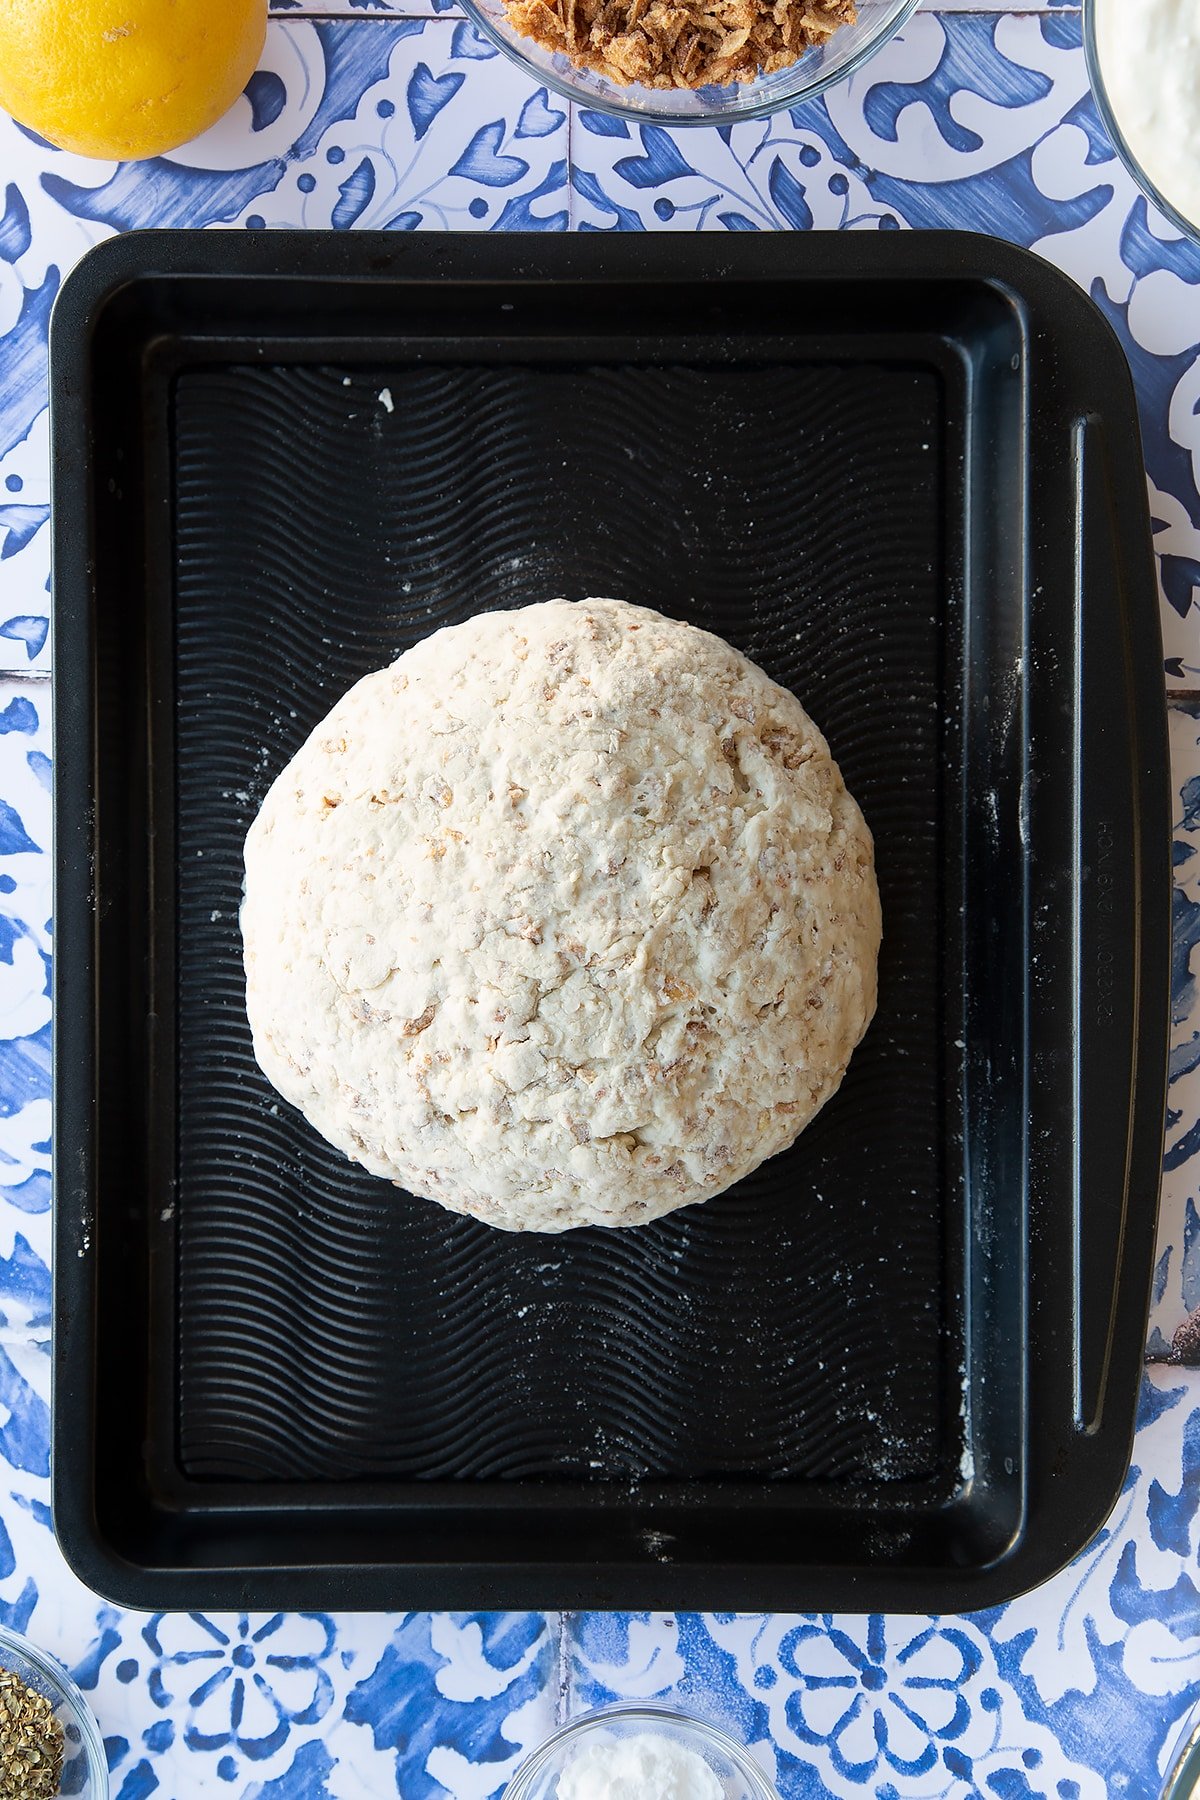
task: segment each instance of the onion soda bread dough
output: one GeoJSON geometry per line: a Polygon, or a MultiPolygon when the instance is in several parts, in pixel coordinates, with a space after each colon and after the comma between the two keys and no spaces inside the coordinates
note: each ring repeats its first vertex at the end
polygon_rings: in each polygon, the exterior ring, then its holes
{"type": "Polygon", "coordinates": [[[621,601],[598,599],[487,613],[435,633],[345,694],[274,782],[247,837],[243,929],[249,1023],[262,1070],[323,1136],[372,1173],[500,1228],[554,1231],[584,1225],[631,1226],[720,1193],[791,1142],[836,1089],[874,1011],[880,915],[871,836],[821,736],[794,696],[718,637],[621,601]]]}

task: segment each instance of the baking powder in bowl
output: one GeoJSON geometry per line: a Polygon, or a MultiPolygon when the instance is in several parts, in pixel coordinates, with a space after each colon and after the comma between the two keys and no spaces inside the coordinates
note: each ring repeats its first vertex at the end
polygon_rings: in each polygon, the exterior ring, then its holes
{"type": "Polygon", "coordinates": [[[695,1751],[660,1734],[646,1733],[585,1748],[570,1760],[557,1782],[557,1800],[724,1800],[724,1786],[709,1765],[695,1751]]]}
{"type": "Polygon", "coordinates": [[[1184,217],[1200,226],[1200,5],[1197,0],[1140,0],[1133,6],[1126,0],[1093,0],[1095,48],[1107,100],[1128,148],[1152,184],[1184,217]]]}

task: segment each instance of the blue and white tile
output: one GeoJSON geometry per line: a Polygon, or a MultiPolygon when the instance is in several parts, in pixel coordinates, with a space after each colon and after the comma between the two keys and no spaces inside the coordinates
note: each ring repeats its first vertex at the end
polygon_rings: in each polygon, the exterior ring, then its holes
{"type": "Polygon", "coordinates": [[[115,1800],[225,1792],[242,1800],[354,1800],[396,1792],[409,1800],[492,1800],[526,1752],[553,1727],[557,1694],[557,1632],[541,1615],[144,1615],[113,1609],[84,1588],[66,1566],[52,1536],[49,1511],[50,1262],[49,1095],[51,914],[49,685],[43,680],[0,679],[0,1620],[24,1632],[74,1670],[106,1738],[115,1800]]]}
{"type": "Polygon", "coordinates": [[[1118,1507],[1096,1542],[1063,1574],[1012,1605],[968,1616],[724,1614],[585,1614],[568,1617],[572,1713],[618,1698],[667,1699],[706,1713],[744,1739],[787,1799],[875,1794],[890,1800],[966,1800],[979,1794],[1102,1800],[1107,1795],[1156,1796],[1158,1771],[1181,1718],[1200,1693],[1200,1592],[1195,1583],[1200,1492],[1194,1473],[1200,1432],[1200,1376],[1166,1369],[1146,1376],[1132,1467],[1118,1507]]]}
{"type": "Polygon", "coordinates": [[[94,1634],[74,1668],[107,1740],[115,1800],[151,1794],[227,1793],[239,1800],[357,1800],[393,1793],[415,1800],[494,1800],[525,1755],[555,1726],[557,1635],[541,1614],[130,1614],[93,1604],[94,1634]]]}
{"type": "MultiPolygon", "coordinates": [[[[613,211],[588,222],[656,228],[662,221],[652,205],[659,192],[698,176],[726,210],[736,212],[748,180],[760,202],[772,199],[766,174],[780,157],[800,190],[799,204],[744,212],[758,229],[847,227],[870,212],[883,227],[924,225],[986,230],[1027,243],[1037,227],[1061,220],[1056,205],[1028,179],[1030,152],[1073,113],[1088,88],[1075,14],[938,16],[920,11],[863,69],[818,100],[762,120],[713,131],[668,133],[641,125],[608,133],[598,118],[572,140],[572,168],[592,175],[613,211]],[[831,164],[861,185],[869,205],[829,208],[823,196],[831,164]],[[676,154],[667,156],[662,140],[669,135],[676,154]]],[[[716,210],[688,213],[693,228],[746,229],[745,224],[722,222],[716,210]]]]}
{"type": "Polygon", "coordinates": [[[1028,1717],[1002,1675],[988,1634],[971,1620],[895,1615],[685,1614],[629,1620],[590,1614],[579,1621],[580,1699],[592,1704],[614,1695],[665,1698],[712,1716],[739,1738],[744,1738],[783,1796],[885,1794],[912,1800],[1000,1791],[1006,1769],[1072,1780],[1083,1800],[1104,1800],[1106,1789],[1094,1771],[1062,1756],[1051,1730],[1028,1717]]]}
{"type": "Polygon", "coordinates": [[[1014,11],[1024,13],[1052,11],[1080,12],[1079,0],[1020,0],[1020,4],[1010,7],[998,6],[995,0],[923,0],[924,10],[945,13],[1014,11]]]}
{"type": "Polygon", "coordinates": [[[541,1615],[138,1615],[104,1605],[65,1566],[52,1536],[49,1513],[50,1240],[49,957],[51,943],[49,689],[45,681],[0,679],[0,1616],[70,1666],[88,1695],[106,1740],[117,1800],[224,1791],[247,1800],[345,1800],[396,1792],[414,1800],[490,1800],[528,1749],[554,1726],[558,1640],[541,1615]]]}
{"type": "Polygon", "coordinates": [[[52,944],[50,746],[49,687],[45,681],[0,679],[0,1619],[22,1629],[38,1599],[38,1574],[60,1562],[48,1533],[50,1285],[50,956],[52,944]]]}
{"type": "Polygon", "coordinates": [[[0,226],[0,573],[0,673],[48,667],[49,491],[46,350],[51,305],[66,272],[100,238],[132,227],[213,225],[554,230],[567,228],[567,112],[464,22],[450,18],[313,20],[285,18],[271,22],[261,65],[243,98],[219,125],[180,151],[139,165],[94,161],[54,149],[0,115],[0,165],[7,177],[0,226]]]}
{"type": "Polygon", "coordinates": [[[334,51],[376,40],[377,54],[356,69],[353,104],[342,103],[331,118],[326,103],[274,182],[246,198],[231,222],[257,227],[551,231],[567,229],[567,109],[506,59],[469,22],[434,19],[315,26],[302,24],[281,27],[308,61],[312,86],[324,79],[327,98],[334,51]]]}
{"type": "MultiPolygon", "coordinates": [[[[0,368],[0,1263],[0,1614],[64,1657],[84,1682],[109,1741],[117,1800],[213,1792],[254,1800],[351,1800],[395,1791],[413,1799],[491,1800],[524,1750],[554,1725],[558,1647],[554,1624],[532,1615],[149,1618],[104,1607],[66,1571],[48,1527],[49,1119],[46,959],[50,948],[46,687],[1,676],[45,666],[48,493],[44,355],[49,306],[62,274],[98,238],[133,225],[374,224],[561,229],[567,222],[567,131],[559,107],[427,0],[385,19],[380,6],[332,0],[337,24],[291,9],[271,26],[262,70],[232,117],[189,149],[140,168],[90,163],[39,144],[0,118],[0,368]]],[[[577,1624],[575,1705],[611,1692],[689,1692],[746,1725],[768,1761],[774,1732],[784,1793],[969,1794],[1153,1794],[1166,1740],[1200,1682],[1200,1596],[1196,1584],[1200,1395],[1193,1377],[1165,1369],[1148,1381],[1133,1473],[1110,1532],[1063,1578],[1014,1606],[968,1620],[595,1619],[577,1624]],[[817,1703],[829,1691],[865,1696],[846,1728],[817,1703]]],[[[1200,507],[1196,492],[1200,260],[1148,213],[1111,157],[1085,99],[1077,20],[1061,8],[1050,18],[919,18],[873,68],[822,105],[729,134],[613,135],[573,119],[577,180],[569,202],[579,228],[901,228],[933,224],[989,228],[1041,249],[1099,298],[1129,349],[1143,402],[1172,683],[1199,688],[1200,507]]],[[[1162,1332],[1200,1303],[1200,1187],[1186,1140],[1199,1113],[1191,959],[1200,894],[1184,857],[1178,866],[1177,1006],[1165,1268],[1155,1316],[1162,1332]]],[[[1178,842],[1191,849],[1187,781],[1200,764],[1200,717],[1174,718],[1179,774],[1178,842]]]]}
{"type": "MultiPolygon", "coordinates": [[[[0,671],[42,670],[48,666],[49,506],[49,467],[46,350],[50,311],[63,274],[102,233],[90,221],[64,214],[40,181],[48,152],[0,112],[0,165],[5,177],[0,235],[0,518],[0,671]]],[[[87,163],[54,151],[68,165],[83,171],[87,163]]]]}
{"type": "Polygon", "coordinates": [[[106,1605],[79,1584],[58,1558],[44,1504],[45,1479],[0,1465],[7,1494],[0,1531],[0,1616],[68,1666],[88,1700],[105,1740],[114,1800],[225,1793],[233,1800],[366,1800],[393,1793],[414,1800],[494,1800],[525,1756],[556,1726],[558,1623],[539,1614],[132,1613],[106,1605]]]}
{"type": "Polygon", "coordinates": [[[1200,683],[1200,248],[1180,240],[1143,199],[1106,141],[1090,99],[1077,12],[1054,9],[1039,14],[918,15],[867,67],[817,101],[765,120],[713,131],[673,133],[576,111],[572,136],[572,223],[581,229],[687,230],[956,228],[988,231],[1034,249],[1069,273],[1102,306],[1127,351],[1139,393],[1159,570],[1168,683],[1183,689],[1200,683]]]}
{"type": "Polygon", "coordinates": [[[1174,871],[1173,914],[1172,1027],[1164,1174],[1160,1201],[1159,1232],[1150,1322],[1149,1354],[1158,1357],[1179,1355],[1200,1364],[1200,989],[1200,703],[1179,701],[1169,711],[1174,805],[1172,852],[1174,871]]]}
{"type": "MultiPolygon", "coordinates": [[[[418,214],[423,225],[451,224],[460,229],[562,229],[566,227],[566,113],[548,104],[543,91],[464,22],[451,19],[273,19],[258,72],[238,104],[210,131],[176,152],[142,163],[118,164],[69,156],[10,126],[8,167],[19,199],[39,195],[37,238],[27,272],[24,258],[16,271],[27,291],[51,264],[59,277],[96,238],[133,227],[242,225],[263,215],[273,224],[411,229],[418,214]],[[503,202],[484,213],[459,204],[468,191],[503,202]],[[423,200],[436,191],[438,211],[422,212],[423,200]]],[[[7,361],[19,346],[0,336],[0,353],[7,361]]],[[[42,319],[38,350],[44,358],[45,325],[42,319]]]]}
{"type": "Polygon", "coordinates": [[[1063,269],[1095,299],[1113,326],[1128,356],[1138,392],[1159,572],[1168,684],[1185,688],[1195,684],[1189,666],[1200,662],[1200,439],[1195,402],[1200,389],[1200,247],[1183,241],[1145,201],[1108,143],[1088,91],[1078,15],[915,20],[907,35],[903,71],[871,67],[829,99],[829,117],[850,154],[871,170],[869,186],[914,227],[983,229],[1025,245],[1063,269]]]}
{"type": "MultiPolygon", "coordinates": [[[[722,133],[626,126],[581,108],[572,122],[570,221],[585,229],[883,228],[930,225],[983,226],[1041,249],[1096,294],[1122,336],[1139,380],[1160,562],[1169,680],[1184,688],[1196,680],[1200,502],[1197,496],[1200,251],[1171,240],[1114,161],[1089,107],[1077,16],[1061,9],[1040,16],[918,16],[873,64],[819,103],[722,133]]],[[[277,18],[248,97],[199,143],[145,166],[96,165],[38,144],[9,124],[0,125],[11,177],[0,239],[0,352],[17,372],[0,407],[0,563],[6,563],[0,653],[14,669],[44,662],[48,548],[43,349],[49,304],[60,275],[90,242],[112,230],[147,224],[382,225],[560,229],[568,223],[564,110],[460,22],[357,15],[341,21],[277,18]]]]}
{"type": "Polygon", "coordinates": [[[394,18],[434,17],[439,16],[462,17],[462,9],[452,0],[269,0],[270,16],[288,19],[307,17],[332,18],[349,18],[366,21],[394,18]]]}
{"type": "MultiPolygon", "coordinates": [[[[391,17],[420,17],[448,13],[459,17],[460,10],[453,0],[269,0],[269,10],[272,16],[285,17],[304,16],[370,18],[391,17]]],[[[934,12],[994,12],[1005,9],[997,5],[996,0],[923,0],[923,10],[934,12]]],[[[1019,12],[1034,12],[1050,10],[1079,11],[1078,0],[1020,0],[1019,12]]]]}
{"type": "MultiPolygon", "coordinates": [[[[32,1254],[45,1265],[49,1257],[50,1019],[50,961],[52,934],[49,689],[45,682],[0,679],[0,1272],[6,1259],[15,1258],[24,1265],[32,1254]]],[[[11,1312],[4,1332],[13,1329],[11,1312]]]]}
{"type": "Polygon", "coordinates": [[[848,166],[819,127],[824,115],[818,108],[803,107],[767,120],[703,130],[670,132],[661,126],[635,123],[590,109],[572,109],[571,224],[581,231],[769,231],[793,229],[893,229],[904,223],[897,214],[874,199],[861,172],[848,166]]]}

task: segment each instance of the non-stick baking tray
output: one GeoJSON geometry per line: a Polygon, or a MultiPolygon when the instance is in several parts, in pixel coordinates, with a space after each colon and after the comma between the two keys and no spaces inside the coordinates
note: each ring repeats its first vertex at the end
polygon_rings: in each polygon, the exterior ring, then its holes
{"type": "Polygon", "coordinates": [[[1133,393],[1119,347],[1091,302],[1033,256],[970,236],[476,238],[220,233],[127,236],[93,251],[63,288],[52,327],[57,777],[55,1523],[64,1551],[88,1584],[133,1606],[968,1608],[999,1601],[1057,1569],[1100,1525],[1126,1470],[1142,1354],[1164,1110],[1169,934],[1167,755],[1157,607],[1133,393]],[[611,593],[717,629],[799,694],[826,732],[876,835],[885,923],[879,1013],[840,1093],[792,1150],[719,1199],[637,1230],[512,1237],[405,1195],[343,1162],[266,1085],[251,1057],[237,935],[243,835],[270,781],[344,687],[433,629],[482,608],[611,593]]]}

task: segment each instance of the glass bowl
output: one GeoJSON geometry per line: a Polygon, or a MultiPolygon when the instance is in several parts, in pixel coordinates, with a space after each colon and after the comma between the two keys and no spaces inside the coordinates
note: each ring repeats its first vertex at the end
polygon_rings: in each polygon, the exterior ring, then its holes
{"type": "Polygon", "coordinates": [[[64,1765],[59,1794],[72,1800],[106,1800],[110,1792],[106,1758],[100,1732],[79,1689],[56,1659],[34,1646],[30,1641],[0,1624],[0,1666],[15,1674],[25,1685],[48,1698],[64,1731],[64,1765]]]}
{"type": "Polygon", "coordinates": [[[762,116],[816,97],[833,83],[853,74],[901,28],[920,0],[858,0],[857,22],[841,26],[822,46],[809,48],[793,65],[748,83],[692,90],[647,88],[639,85],[621,86],[595,71],[577,68],[561,53],[552,53],[517,31],[509,21],[503,0],[463,0],[464,9],[485,36],[536,79],[563,97],[595,110],[662,125],[719,125],[762,116]]]}
{"type": "Polygon", "coordinates": [[[1200,1791],[1200,1707],[1196,1707],[1185,1717],[1174,1742],[1161,1792],[1161,1800],[1193,1800],[1200,1791]]]}
{"type": "Polygon", "coordinates": [[[665,1706],[622,1703],[594,1710],[568,1723],[543,1742],[525,1761],[505,1789],[501,1800],[555,1800],[559,1778],[572,1757],[582,1750],[646,1734],[665,1737],[701,1756],[722,1784],[723,1800],[779,1800],[778,1792],[739,1743],[723,1731],[702,1720],[665,1706]]]}
{"type": "Polygon", "coordinates": [[[1103,126],[1119,158],[1132,178],[1146,196],[1180,234],[1193,242],[1200,243],[1200,220],[1189,220],[1158,188],[1134,153],[1116,117],[1105,82],[1098,45],[1097,12],[1096,0],[1083,0],[1083,36],[1087,68],[1095,104],[1103,126]]]}

